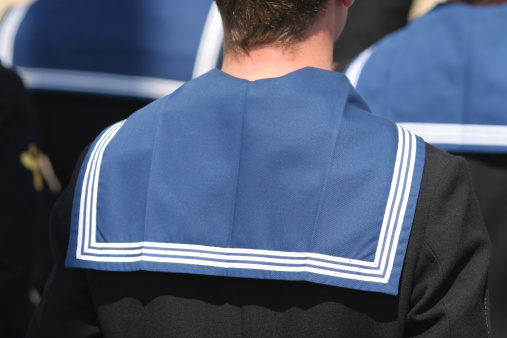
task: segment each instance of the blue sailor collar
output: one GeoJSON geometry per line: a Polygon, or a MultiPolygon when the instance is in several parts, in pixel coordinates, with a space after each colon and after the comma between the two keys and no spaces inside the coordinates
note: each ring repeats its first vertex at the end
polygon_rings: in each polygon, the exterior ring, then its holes
{"type": "Polygon", "coordinates": [[[0,58],[5,67],[14,67],[23,79],[26,86],[31,90],[57,91],[120,96],[144,99],[157,99],[174,90],[184,83],[214,68],[220,62],[223,33],[220,15],[213,1],[205,0],[179,1],[141,0],[87,0],[81,1],[46,0],[15,5],[0,22],[0,58]]]}
{"type": "Polygon", "coordinates": [[[142,270],[238,277],[306,281],[342,287],[396,295],[413,220],[424,166],[425,144],[421,139],[391,122],[371,114],[344,75],[306,67],[284,77],[250,82],[235,78],[216,70],[188,83],[172,94],[153,103],[104,131],[93,143],[82,165],[75,189],[70,239],[66,267],[119,271],[142,270]]]}
{"type": "Polygon", "coordinates": [[[505,92],[507,85],[507,41],[504,34],[507,29],[507,4],[484,6],[475,6],[459,3],[448,3],[440,5],[424,16],[415,20],[405,27],[387,36],[374,46],[361,54],[353,61],[346,72],[359,92],[364,97],[374,114],[389,118],[424,138],[428,142],[448,151],[457,152],[492,153],[507,153],[507,96],[505,92]]]}

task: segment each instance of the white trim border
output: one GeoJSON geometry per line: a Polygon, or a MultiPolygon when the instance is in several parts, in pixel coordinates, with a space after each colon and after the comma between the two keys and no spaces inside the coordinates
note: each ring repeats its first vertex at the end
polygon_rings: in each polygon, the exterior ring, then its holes
{"type": "Polygon", "coordinates": [[[27,3],[14,6],[8,11],[2,20],[0,24],[0,61],[4,67],[11,68],[13,64],[14,47],[16,35],[21,23],[25,17],[29,7],[31,6],[31,3],[27,3]]]}
{"type": "Polygon", "coordinates": [[[397,123],[415,134],[420,136],[427,142],[433,144],[465,145],[470,146],[507,146],[507,126],[487,125],[463,124],[428,123],[397,123]]]}
{"type": "Polygon", "coordinates": [[[345,74],[349,79],[353,87],[356,87],[363,69],[366,64],[370,58],[376,47],[372,46],[365,50],[358,55],[351,63],[346,69],[345,74]]]}
{"type": "Polygon", "coordinates": [[[206,20],[196,57],[192,77],[195,78],[206,73],[212,69],[217,67],[218,60],[223,42],[223,29],[221,16],[215,2],[212,2],[212,4],[206,20]]]}
{"type": "Polygon", "coordinates": [[[374,261],[364,261],[309,252],[285,252],[253,249],[212,247],[200,245],[149,242],[127,243],[98,243],[96,239],[97,198],[101,163],[106,148],[123,124],[121,122],[112,126],[102,134],[91,151],[90,157],[87,163],[81,190],[76,259],[99,262],[130,262],[143,261],[187,264],[229,268],[269,270],[270,271],[304,272],[371,282],[387,283],[390,277],[404,220],[413,177],[417,142],[415,135],[398,126],[398,146],[389,195],[381,228],[374,261]]]}
{"type": "Polygon", "coordinates": [[[30,89],[63,91],[96,94],[125,96],[138,98],[157,99],[171,93],[180,87],[185,82],[157,78],[123,75],[107,73],[99,73],[53,69],[20,67],[16,67],[16,70],[21,77],[26,87],[30,89]]]}

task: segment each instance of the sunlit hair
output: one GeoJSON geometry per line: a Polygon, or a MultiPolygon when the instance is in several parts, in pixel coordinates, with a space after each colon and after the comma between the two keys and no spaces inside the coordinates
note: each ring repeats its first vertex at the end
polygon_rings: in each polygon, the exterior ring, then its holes
{"type": "Polygon", "coordinates": [[[226,28],[230,34],[230,47],[239,50],[248,51],[250,47],[258,44],[267,43],[277,43],[287,46],[294,42],[298,41],[304,34],[314,23],[319,14],[325,11],[328,0],[220,0],[216,0],[219,9],[226,28]]]}

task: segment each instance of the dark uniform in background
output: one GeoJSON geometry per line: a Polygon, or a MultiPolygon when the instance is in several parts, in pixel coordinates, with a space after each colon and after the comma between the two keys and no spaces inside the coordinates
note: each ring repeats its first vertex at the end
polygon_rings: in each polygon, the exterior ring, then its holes
{"type": "Polygon", "coordinates": [[[19,77],[15,73],[0,66],[0,337],[23,337],[34,306],[29,299],[29,289],[32,285],[32,278],[34,263],[34,255],[35,237],[40,234],[42,227],[44,207],[44,183],[39,162],[40,156],[39,143],[36,125],[36,117],[28,96],[19,77]]]}
{"type": "Polygon", "coordinates": [[[31,94],[39,116],[42,146],[52,160],[55,172],[64,187],[68,184],[76,161],[81,151],[105,127],[128,116],[148,103],[173,91],[183,83],[219,65],[223,36],[220,17],[213,3],[208,0],[138,0],[125,2],[121,0],[39,0],[31,4],[18,5],[7,13],[0,25],[0,40],[11,41],[12,45],[0,46],[0,58],[6,67],[14,67],[23,79],[31,94]]]}
{"type": "MultiPolygon", "coordinates": [[[[56,176],[63,187],[68,184],[77,159],[83,148],[90,143],[103,128],[126,117],[153,100],[173,91],[183,83],[214,67],[219,63],[223,36],[219,14],[210,0],[139,0],[126,2],[121,0],[39,0],[33,3],[14,6],[0,22],[0,59],[3,64],[14,69],[19,73],[28,89],[37,112],[41,146],[51,159],[56,176]]],[[[38,237],[38,269],[37,288],[41,291],[53,263],[50,257],[47,234],[38,237]]],[[[47,215],[60,191],[52,190],[53,194],[49,195],[47,215]]]]}

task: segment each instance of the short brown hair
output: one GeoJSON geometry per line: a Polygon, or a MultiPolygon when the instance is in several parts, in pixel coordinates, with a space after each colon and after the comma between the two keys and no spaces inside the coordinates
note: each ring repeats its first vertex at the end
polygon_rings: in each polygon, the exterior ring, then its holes
{"type": "Polygon", "coordinates": [[[230,34],[230,42],[232,48],[248,51],[249,47],[262,43],[275,42],[279,43],[283,45],[287,45],[300,39],[304,34],[314,23],[318,15],[325,11],[328,0],[215,0],[220,11],[225,27],[230,34]]]}

